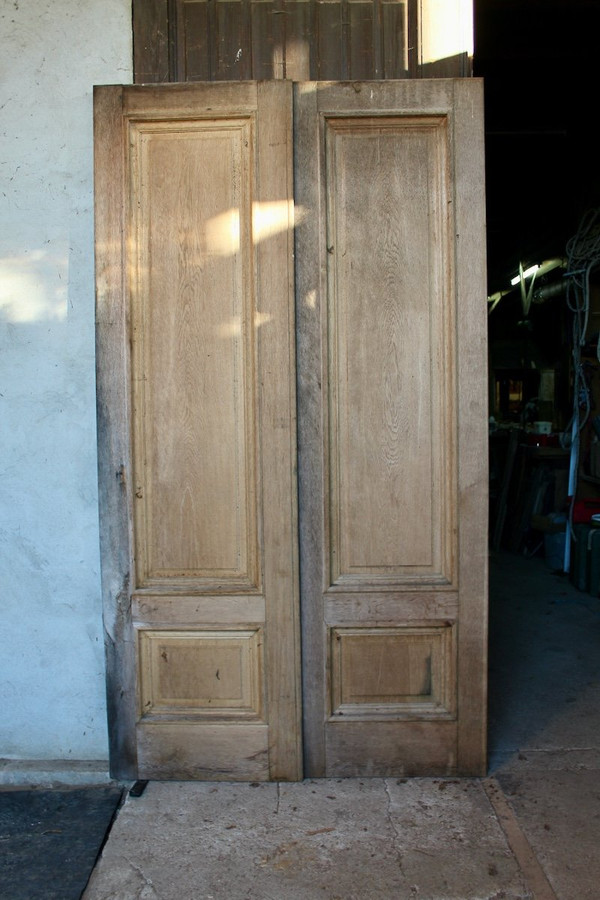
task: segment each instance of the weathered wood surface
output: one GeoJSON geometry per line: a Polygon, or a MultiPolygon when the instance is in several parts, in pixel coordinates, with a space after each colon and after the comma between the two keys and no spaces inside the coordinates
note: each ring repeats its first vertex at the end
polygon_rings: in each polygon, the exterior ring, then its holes
{"type": "MultiPolygon", "coordinates": [[[[434,0],[331,0],[134,0],[134,70],[136,82],[287,79],[293,81],[395,79],[411,77],[465,77],[472,73],[467,52],[462,47],[438,60],[425,58],[423,54],[440,8],[434,0]]],[[[466,0],[445,0],[444,13],[451,23],[460,23],[470,8],[466,0]]]]}
{"type": "Polygon", "coordinates": [[[460,636],[458,658],[458,702],[460,711],[458,745],[458,771],[462,774],[484,775],[487,769],[487,714],[488,564],[488,424],[486,295],[484,172],[483,83],[477,78],[471,82],[458,79],[454,85],[455,109],[454,141],[455,145],[455,192],[457,323],[457,424],[459,564],[460,578],[460,636]]]}
{"type": "Polygon", "coordinates": [[[107,678],[107,696],[111,773],[114,778],[132,779],[136,777],[137,755],[134,730],[136,715],[136,668],[130,607],[130,593],[133,586],[133,551],[130,526],[131,457],[129,440],[128,347],[126,300],[124,290],[123,252],[125,210],[123,201],[124,161],[122,151],[122,88],[96,89],[94,94],[96,309],[96,372],[101,570],[107,678]]]}
{"type": "Polygon", "coordinates": [[[283,82],[237,84],[98,88],[97,237],[99,293],[99,388],[103,554],[115,771],[132,775],[138,753],[138,778],[152,772],[175,778],[184,771],[208,771],[208,751],[200,746],[206,734],[221,770],[237,748],[239,758],[228,776],[295,780],[301,776],[297,544],[291,84],[283,82]],[[200,725],[220,718],[222,727],[209,732],[200,725]],[[219,736],[224,740],[223,753],[214,750],[219,736]]]}
{"type": "Polygon", "coordinates": [[[174,722],[157,723],[152,729],[146,723],[140,722],[137,727],[137,735],[140,778],[151,780],[263,781],[270,780],[268,725],[263,724],[217,724],[174,722]]]}
{"type": "Polygon", "coordinates": [[[482,774],[486,767],[487,456],[482,85],[478,80],[403,81],[296,84],[278,81],[97,89],[96,96],[98,399],[102,552],[113,773],[116,777],[296,779],[303,775],[482,774]],[[296,490],[296,371],[299,415],[299,496],[296,490]],[[300,701],[304,701],[305,770],[302,766],[300,701]],[[302,611],[303,665],[300,670],[299,607],[302,611]]]}
{"type": "Polygon", "coordinates": [[[315,776],[457,773],[479,773],[485,769],[486,604],[487,593],[485,328],[481,319],[485,306],[481,83],[450,81],[296,85],[296,202],[304,209],[296,241],[298,337],[299,466],[306,773],[315,776]],[[354,690],[358,681],[364,685],[364,696],[354,690]]]}

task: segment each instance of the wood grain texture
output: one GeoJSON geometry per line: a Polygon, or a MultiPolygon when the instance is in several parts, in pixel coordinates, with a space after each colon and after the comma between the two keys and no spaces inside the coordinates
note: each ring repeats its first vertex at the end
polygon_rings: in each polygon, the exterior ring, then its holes
{"type": "Polygon", "coordinates": [[[371,591],[367,594],[355,591],[347,594],[330,591],[325,595],[323,613],[325,622],[330,625],[340,624],[347,621],[356,621],[361,615],[374,624],[389,624],[396,621],[439,620],[455,621],[458,613],[458,593],[442,591],[419,591],[411,592],[407,591],[378,593],[371,591]]]}
{"type": "Polygon", "coordinates": [[[110,699],[112,767],[119,777],[295,779],[308,775],[480,774],[485,770],[487,589],[485,324],[482,99],[479,81],[402,81],[397,82],[295,85],[292,117],[291,83],[279,81],[98,89],[96,99],[98,403],[103,580],[110,699]],[[302,672],[298,617],[300,572],[303,643],[302,672]],[[305,702],[303,771],[300,721],[301,693],[305,702]],[[134,627],[143,635],[143,652],[135,656],[134,627]],[[253,660],[244,652],[258,634],[253,660]],[[294,245],[297,271],[294,321],[294,245]],[[297,225],[294,244],[294,181],[297,225]]]}
{"type": "Polygon", "coordinates": [[[265,597],[245,595],[241,606],[239,595],[222,594],[214,596],[186,596],[180,592],[170,596],[161,594],[155,595],[139,592],[132,595],[132,613],[138,624],[159,625],[171,625],[179,623],[184,626],[193,625],[199,621],[212,623],[216,625],[232,625],[239,624],[241,620],[246,624],[251,625],[265,622],[265,597]]]}
{"type": "Polygon", "coordinates": [[[138,632],[140,717],[145,720],[169,716],[185,716],[187,720],[240,718],[263,720],[264,698],[261,684],[263,635],[261,629],[245,630],[237,629],[219,630],[215,629],[165,630],[139,628],[138,632]]]}
{"type": "MultiPolygon", "coordinates": [[[[261,85],[249,83],[130,87],[98,94],[99,188],[108,195],[98,198],[98,234],[113,237],[112,245],[99,244],[99,290],[110,309],[111,330],[103,331],[100,378],[111,423],[106,440],[111,461],[100,477],[118,508],[120,534],[104,543],[103,566],[111,579],[116,557],[122,580],[119,598],[110,584],[106,619],[121,617],[114,644],[116,674],[112,699],[123,721],[119,732],[130,750],[130,769],[138,777],[209,777],[295,779],[301,777],[297,539],[296,530],[292,150],[291,86],[283,82],[261,85]],[[135,726],[130,703],[136,689],[142,723],[135,726]],[[109,485],[118,456],[124,486],[109,485]],[[220,719],[217,729],[198,728],[199,718],[220,719]],[[143,633],[141,653],[134,654],[133,627],[143,633]],[[103,278],[108,266],[113,280],[107,292],[103,278]],[[264,719],[266,725],[250,726],[248,718],[264,719]],[[115,186],[111,180],[115,169],[122,174],[115,186]],[[140,766],[135,769],[136,740],[140,766]]],[[[124,765],[119,743],[114,746],[115,767],[124,765]]],[[[109,534],[115,512],[108,504],[105,527],[109,534]]]]}
{"type": "Polygon", "coordinates": [[[403,722],[400,730],[397,722],[369,721],[367,729],[365,723],[350,721],[333,723],[327,732],[327,748],[328,768],[340,777],[380,777],[429,776],[433,774],[440,776],[456,774],[456,722],[403,722]]]}
{"type": "Polygon", "coordinates": [[[135,779],[137,756],[134,729],[135,717],[135,660],[130,608],[130,593],[133,576],[133,548],[131,540],[129,496],[132,470],[128,437],[129,403],[128,389],[129,371],[123,262],[124,218],[123,194],[124,184],[124,167],[122,137],[122,90],[119,86],[96,88],[94,92],[94,162],[96,298],[96,366],[98,467],[101,571],[105,641],[110,764],[112,778],[135,779]]]}
{"type": "Polygon", "coordinates": [[[173,74],[171,62],[172,53],[169,24],[169,0],[135,0],[132,4],[133,26],[134,74],[137,83],[166,82],[172,80],[173,74]]]}
{"type": "Polygon", "coordinates": [[[329,423],[331,566],[330,583],[339,584],[348,578],[396,582],[400,576],[425,575],[424,581],[452,582],[451,555],[447,545],[448,521],[453,503],[451,465],[442,448],[452,446],[452,380],[446,377],[450,350],[445,336],[452,333],[452,307],[445,303],[448,237],[441,198],[446,197],[447,141],[445,117],[364,117],[325,118],[329,274],[329,423]]]}
{"type": "MultiPolygon", "coordinates": [[[[403,0],[151,0],[134,0],[134,74],[136,83],[170,81],[227,81],[284,79],[296,81],[311,80],[353,80],[408,77],[409,56],[420,59],[417,44],[409,47],[408,36],[410,18],[414,34],[418,35],[418,7],[403,0]]],[[[452,71],[452,61],[446,61],[444,73],[454,75],[463,74],[460,70],[452,71]]]]}
{"type": "Polygon", "coordinates": [[[487,768],[487,678],[488,602],[488,402],[486,377],[487,361],[485,234],[483,83],[481,79],[454,82],[455,102],[454,137],[456,160],[455,190],[457,303],[460,314],[457,331],[458,440],[459,480],[458,518],[460,531],[459,564],[461,576],[460,610],[461,624],[458,657],[459,706],[461,711],[458,745],[459,771],[464,774],[484,775],[487,768]]]}
{"type": "MultiPolygon", "coordinates": [[[[486,725],[480,678],[485,657],[486,592],[477,599],[468,585],[485,581],[486,532],[463,518],[458,485],[465,469],[475,476],[475,458],[485,457],[485,408],[476,406],[474,432],[467,427],[468,463],[462,457],[460,405],[476,380],[485,387],[485,358],[472,350],[465,369],[457,338],[476,311],[479,273],[470,286],[470,265],[457,248],[456,206],[464,157],[482,152],[476,137],[473,150],[461,143],[459,166],[456,139],[461,106],[455,107],[455,82],[402,81],[348,85],[306,84],[296,86],[296,200],[308,213],[297,231],[299,456],[303,645],[309,661],[304,673],[304,696],[307,774],[315,776],[476,772],[484,762],[481,745],[469,755],[486,725]],[[392,653],[384,695],[399,698],[425,682],[424,672],[443,672],[428,711],[417,699],[405,718],[399,701],[343,702],[376,682],[382,655],[392,653]],[[453,639],[426,646],[418,634],[427,624],[453,639]],[[335,639],[351,633],[345,654],[336,647],[335,639]],[[461,675],[463,646],[469,655],[467,679],[461,675]],[[406,643],[396,656],[389,647],[401,639],[406,643]],[[351,715],[329,716],[335,705],[351,715]],[[313,176],[303,170],[313,160],[313,176]],[[438,714],[449,721],[431,721],[438,714]]],[[[468,191],[476,209],[485,194],[479,159],[468,191]]],[[[485,511],[485,472],[480,468],[470,486],[485,511]]],[[[472,121],[475,137],[482,121],[475,102],[472,121]]],[[[483,247],[470,245],[480,261],[483,247]]]]}
{"type": "Polygon", "coordinates": [[[326,634],[323,627],[323,600],[324,494],[325,464],[323,448],[327,409],[322,401],[326,376],[326,360],[322,350],[321,322],[326,294],[326,261],[321,250],[325,242],[324,220],[320,214],[318,184],[315,168],[322,164],[319,148],[319,118],[316,89],[297,84],[294,88],[295,180],[296,203],[302,207],[304,215],[295,228],[296,289],[296,338],[297,362],[299,534],[301,587],[303,726],[305,775],[323,775],[325,768],[325,720],[322,695],[327,676],[326,634]]]}
{"type": "Polygon", "coordinates": [[[254,342],[255,338],[251,232],[252,224],[251,175],[252,117],[236,119],[135,123],[130,127],[133,204],[132,241],[136,249],[136,265],[132,280],[133,398],[134,408],[137,587],[172,578],[232,580],[258,587],[257,502],[255,451],[254,342]]]}
{"type": "Polygon", "coordinates": [[[264,586],[267,623],[267,644],[266,667],[269,716],[278,724],[270,733],[271,780],[296,780],[302,777],[298,533],[297,482],[297,453],[295,315],[293,165],[293,119],[292,86],[290,82],[261,82],[258,87],[259,118],[257,124],[257,183],[267,236],[257,244],[256,269],[258,306],[257,349],[260,366],[259,406],[262,441],[262,467],[264,586]]]}
{"type": "Polygon", "coordinates": [[[136,83],[172,81],[289,79],[295,81],[312,80],[354,80],[472,77],[472,62],[468,46],[472,23],[472,7],[467,0],[380,0],[134,0],[134,73],[136,83]],[[445,39],[436,55],[440,10],[445,16],[441,31],[445,39]]]}
{"type": "Polygon", "coordinates": [[[270,778],[269,757],[268,726],[259,724],[212,724],[176,722],[142,722],[137,725],[137,735],[139,762],[138,778],[148,780],[265,781],[270,778]]]}
{"type": "Polygon", "coordinates": [[[363,720],[367,717],[402,719],[453,718],[455,713],[454,670],[455,651],[452,626],[432,621],[425,624],[413,623],[403,626],[383,626],[339,627],[330,629],[331,655],[331,716],[355,717],[363,720]]]}
{"type": "Polygon", "coordinates": [[[380,14],[381,28],[381,77],[385,79],[399,79],[407,76],[409,69],[409,46],[408,33],[410,4],[382,1],[380,14]]]}

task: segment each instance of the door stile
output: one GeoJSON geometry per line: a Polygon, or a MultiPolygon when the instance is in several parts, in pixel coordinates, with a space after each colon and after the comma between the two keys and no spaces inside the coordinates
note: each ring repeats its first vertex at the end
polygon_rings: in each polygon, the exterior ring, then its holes
{"type": "Polygon", "coordinates": [[[257,87],[259,109],[276,108],[277,114],[262,114],[259,123],[257,170],[257,183],[261,198],[266,205],[273,203],[282,216],[284,227],[268,238],[269,254],[257,254],[257,320],[266,324],[258,326],[258,354],[261,360],[260,408],[261,414],[263,501],[265,509],[281,510],[281,516],[263,516],[263,553],[269,557],[268,565],[263,563],[267,630],[272,629],[276,637],[267,643],[266,679],[267,701],[274,726],[271,730],[269,750],[271,780],[298,780],[302,778],[302,714],[298,528],[297,445],[294,247],[293,160],[293,112],[291,83],[287,82],[282,90],[276,82],[260,82],[257,87]],[[264,331],[270,327],[277,327],[277,339],[269,338],[264,331]],[[265,150],[270,147],[278,147],[276,163],[265,150]]]}
{"type": "Polygon", "coordinates": [[[137,751],[135,737],[136,703],[136,664],[130,607],[133,582],[133,555],[131,509],[131,459],[129,433],[130,409],[128,386],[130,382],[127,309],[125,304],[127,271],[124,266],[125,208],[123,201],[125,185],[122,121],[123,88],[116,86],[110,90],[94,90],[96,295],[96,370],[100,541],[110,764],[112,778],[130,780],[137,777],[137,751]]]}
{"type": "MultiPolygon", "coordinates": [[[[320,155],[318,97],[311,84],[294,85],[295,170],[295,197],[302,210],[302,216],[295,229],[296,288],[299,526],[302,641],[302,681],[304,698],[318,696],[327,678],[327,657],[323,627],[323,569],[320,561],[325,539],[324,490],[326,461],[322,452],[325,411],[321,401],[326,395],[327,372],[322,351],[322,298],[326,297],[326,261],[321,253],[325,239],[320,213],[319,193],[324,189],[320,179],[321,164],[314,170],[320,155]]],[[[303,704],[305,774],[317,777],[325,773],[325,727],[320,703],[303,704]]]]}
{"type": "Polygon", "coordinates": [[[484,179],[483,83],[478,79],[473,86],[467,81],[457,80],[454,87],[455,109],[456,222],[457,226],[456,257],[457,286],[459,307],[465,310],[458,323],[457,335],[458,407],[458,474],[459,568],[461,575],[458,662],[458,703],[461,711],[458,736],[458,769],[460,774],[485,775],[487,770],[488,559],[488,434],[486,265],[484,179]]]}

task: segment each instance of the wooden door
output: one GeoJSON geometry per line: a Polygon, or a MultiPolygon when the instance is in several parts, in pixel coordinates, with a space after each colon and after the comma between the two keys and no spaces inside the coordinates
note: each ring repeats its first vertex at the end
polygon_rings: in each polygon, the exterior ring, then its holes
{"type": "Polygon", "coordinates": [[[297,85],[295,89],[296,203],[302,211],[296,242],[298,341],[299,459],[305,771],[310,776],[482,774],[486,766],[487,459],[485,250],[482,85],[479,80],[455,80],[297,85]]]}
{"type": "Polygon", "coordinates": [[[287,82],[95,89],[98,406],[102,550],[112,770],[119,778],[294,779],[301,777],[293,283],[292,90],[287,82]]]}
{"type": "Polygon", "coordinates": [[[469,77],[472,73],[473,0],[300,0],[133,0],[134,76],[136,83],[229,80],[287,79],[292,81],[391,79],[439,77],[469,77]]]}
{"type": "Polygon", "coordinates": [[[479,80],[459,80],[296,84],[279,81],[96,89],[96,192],[98,387],[102,548],[112,770],[115,777],[279,780],[328,775],[479,774],[485,770],[486,510],[486,384],[482,94],[479,80]],[[297,496],[294,307],[294,215],[297,224],[295,246],[299,490],[297,496]],[[304,707],[304,768],[301,743],[301,693],[304,707]],[[299,609],[302,617],[302,673],[299,646],[299,609]]]}

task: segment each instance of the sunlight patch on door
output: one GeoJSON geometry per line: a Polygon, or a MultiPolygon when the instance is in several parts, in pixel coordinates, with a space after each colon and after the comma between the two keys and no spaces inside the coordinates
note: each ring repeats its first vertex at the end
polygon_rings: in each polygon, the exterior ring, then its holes
{"type": "MultiPolygon", "coordinates": [[[[280,233],[293,229],[294,225],[305,219],[305,210],[301,207],[295,207],[292,199],[267,202],[253,202],[252,207],[252,240],[255,245],[280,233]]],[[[239,252],[241,244],[240,212],[238,208],[232,208],[207,220],[203,225],[202,246],[206,253],[213,256],[229,256],[239,252]]]]}

